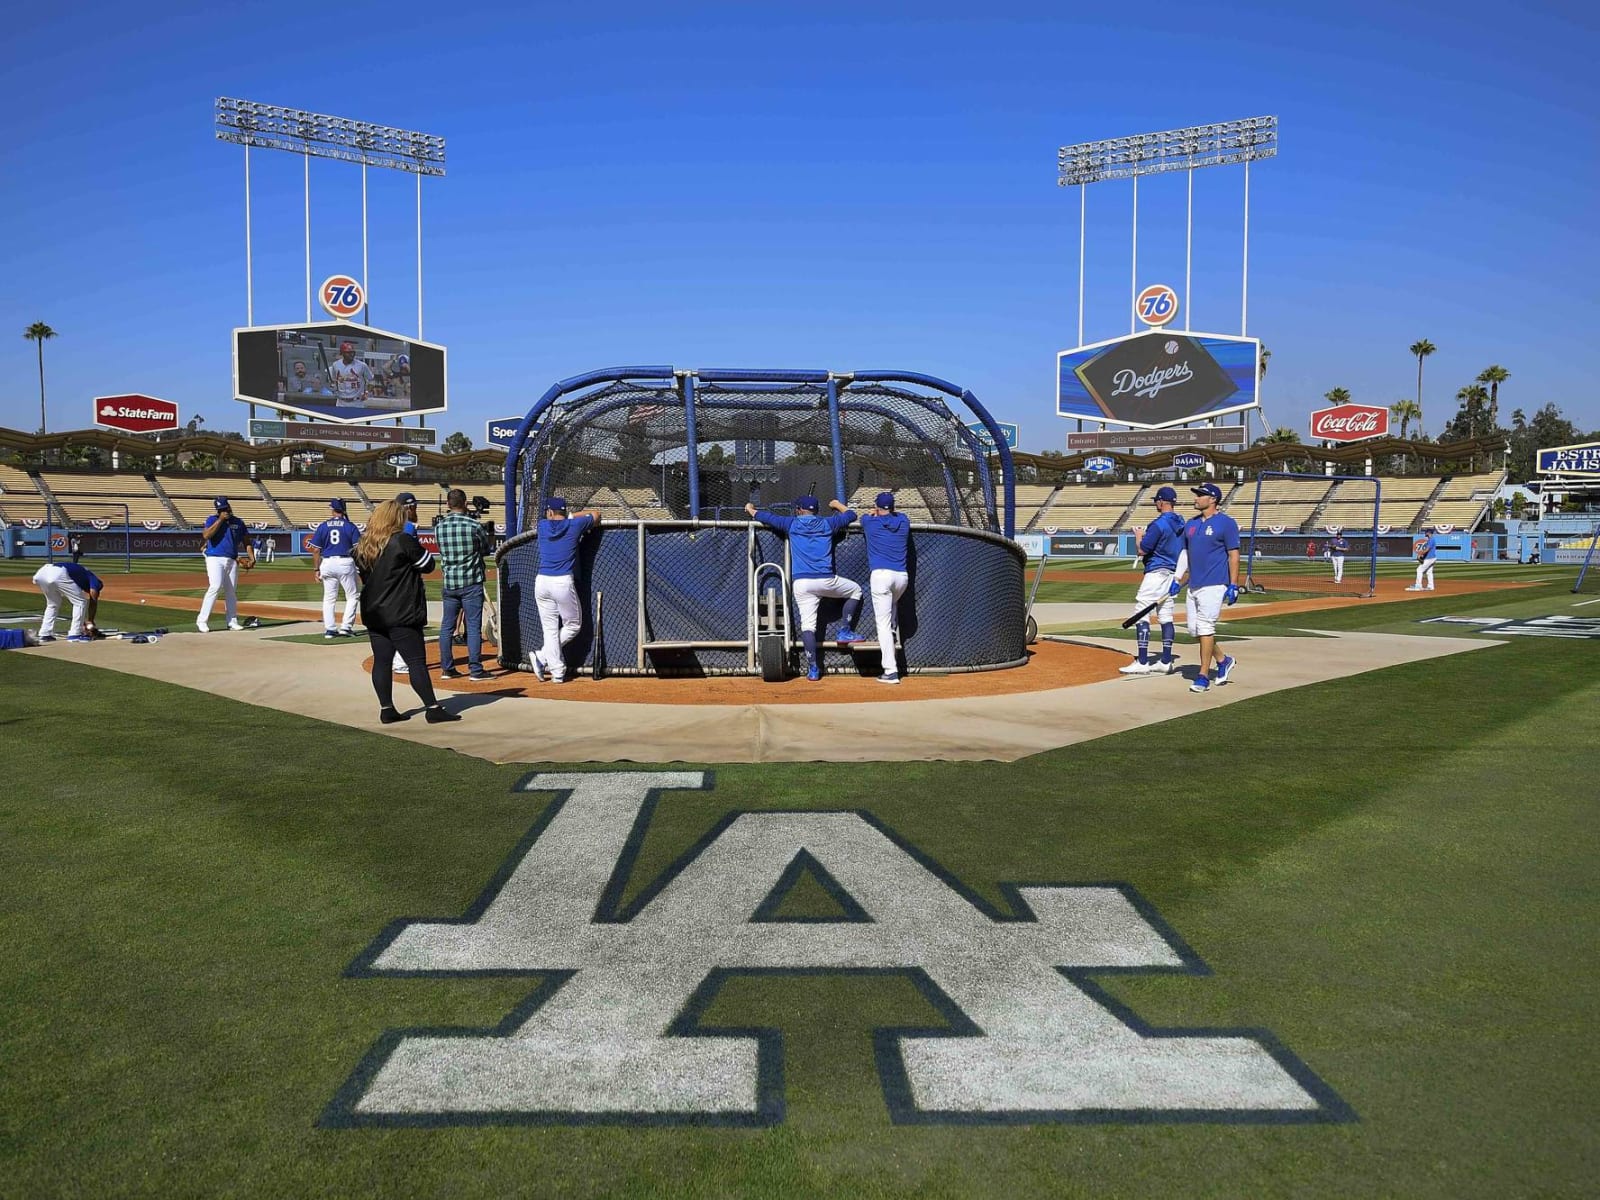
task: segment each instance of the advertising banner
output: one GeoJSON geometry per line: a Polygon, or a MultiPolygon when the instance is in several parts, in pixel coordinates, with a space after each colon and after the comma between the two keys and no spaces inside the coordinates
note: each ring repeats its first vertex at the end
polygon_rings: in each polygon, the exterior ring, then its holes
{"type": "Polygon", "coordinates": [[[300,440],[409,445],[434,445],[438,432],[433,429],[409,428],[390,426],[367,426],[357,427],[299,422],[267,420],[250,420],[250,438],[299,441],[300,440]]]}
{"type": "Polygon", "coordinates": [[[1254,338],[1152,330],[1059,353],[1057,371],[1057,411],[1059,416],[1110,422],[1141,429],[1159,429],[1210,416],[1241,411],[1257,406],[1259,342],[1254,338]]]}
{"type": "Polygon", "coordinates": [[[524,418],[519,416],[489,420],[486,424],[485,435],[486,444],[509,450],[514,441],[516,432],[524,418]]]}
{"type": "Polygon", "coordinates": [[[1049,539],[1051,556],[1117,556],[1120,550],[1120,538],[1116,534],[1093,535],[1071,534],[1050,534],[1049,539]]]}
{"type": "Polygon", "coordinates": [[[1177,428],[1166,431],[1129,431],[1068,433],[1067,438],[1067,451],[1114,449],[1141,450],[1238,445],[1243,443],[1245,430],[1242,425],[1228,425],[1209,428],[1177,428]]]}
{"type": "Polygon", "coordinates": [[[106,428],[133,433],[144,433],[177,429],[179,424],[177,403],[140,394],[94,397],[94,424],[106,428]]]}
{"type": "Polygon", "coordinates": [[[1312,439],[1346,443],[1384,436],[1389,433],[1390,413],[1386,407],[1347,403],[1313,411],[1310,415],[1310,435],[1312,439]]]}
{"type": "Polygon", "coordinates": [[[236,398],[329,421],[355,424],[444,411],[447,407],[445,347],[413,340],[402,335],[340,321],[301,325],[234,329],[234,390],[236,398]]]}
{"type": "MultiPolygon", "coordinates": [[[[996,422],[1001,432],[1002,437],[1007,447],[1013,450],[1017,449],[1019,442],[1019,426],[1013,423],[1001,422],[996,422]]],[[[980,422],[974,422],[967,425],[968,430],[972,432],[982,447],[991,448],[992,438],[987,428],[980,422]]]]}
{"type": "Polygon", "coordinates": [[[1537,472],[1546,475],[1600,475],[1600,442],[1537,449],[1537,472]]]}

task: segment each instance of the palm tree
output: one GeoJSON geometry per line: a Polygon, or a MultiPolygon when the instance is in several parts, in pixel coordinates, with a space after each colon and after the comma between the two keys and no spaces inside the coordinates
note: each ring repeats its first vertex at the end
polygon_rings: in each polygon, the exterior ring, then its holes
{"type": "Polygon", "coordinates": [[[1459,389],[1456,397],[1467,417],[1469,438],[1478,436],[1478,425],[1484,408],[1488,400],[1488,391],[1480,385],[1474,384],[1459,389]]]}
{"type": "Polygon", "coordinates": [[[1268,370],[1268,365],[1273,352],[1262,343],[1260,350],[1259,361],[1259,377],[1264,378],[1268,370]]]}
{"type": "Polygon", "coordinates": [[[1337,405],[1349,402],[1351,398],[1351,393],[1346,389],[1342,387],[1336,387],[1325,393],[1325,398],[1329,403],[1337,405]]]}
{"type": "Polygon", "coordinates": [[[1400,422],[1400,437],[1403,441],[1407,435],[1409,424],[1412,420],[1420,417],[1420,410],[1416,402],[1409,399],[1402,399],[1391,405],[1389,409],[1392,416],[1400,422]]]}
{"type": "Polygon", "coordinates": [[[1476,380],[1480,384],[1489,384],[1488,416],[1491,433],[1498,428],[1498,384],[1509,378],[1509,371],[1500,365],[1492,365],[1480,373],[1476,380]]]}
{"type": "Polygon", "coordinates": [[[36,322],[27,327],[23,335],[26,340],[36,341],[38,349],[38,361],[41,413],[40,435],[47,432],[45,383],[42,351],[44,342],[57,336],[57,332],[45,322],[36,322]]]}
{"type": "Polygon", "coordinates": [[[1269,434],[1257,440],[1256,444],[1300,444],[1300,438],[1298,431],[1287,427],[1278,427],[1269,434]]]}
{"type": "Polygon", "coordinates": [[[1411,345],[1409,350],[1417,358],[1418,368],[1416,405],[1418,409],[1417,417],[1419,436],[1424,433],[1424,423],[1422,413],[1422,392],[1423,360],[1436,351],[1436,346],[1427,339],[1421,339],[1411,345]]]}

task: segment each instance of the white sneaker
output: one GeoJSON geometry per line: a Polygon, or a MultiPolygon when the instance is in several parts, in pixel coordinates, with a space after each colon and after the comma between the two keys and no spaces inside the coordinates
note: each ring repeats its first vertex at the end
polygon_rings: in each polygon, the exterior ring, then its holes
{"type": "Polygon", "coordinates": [[[402,662],[394,665],[391,673],[398,674],[409,675],[409,669],[408,665],[402,662]]]}
{"type": "Polygon", "coordinates": [[[197,631],[201,633],[207,633],[211,631],[209,627],[206,623],[197,622],[196,625],[197,631]]]}
{"type": "Polygon", "coordinates": [[[1153,660],[1150,665],[1150,673],[1169,675],[1176,673],[1179,669],[1179,665],[1175,657],[1173,661],[1163,663],[1158,660],[1153,660]]]}
{"type": "Polygon", "coordinates": [[[227,629],[231,631],[242,631],[245,627],[242,623],[237,620],[228,621],[227,629]]]}
{"type": "Polygon", "coordinates": [[[1430,591],[1436,590],[1433,585],[1429,585],[1421,590],[1430,591]]]}
{"type": "Polygon", "coordinates": [[[543,683],[548,681],[548,669],[544,661],[538,652],[533,652],[530,659],[531,670],[539,682],[543,683]]]}
{"type": "Polygon", "coordinates": [[[877,682],[889,685],[899,685],[901,681],[899,674],[883,674],[878,677],[877,682]]]}
{"type": "Polygon", "coordinates": [[[1155,664],[1149,661],[1141,662],[1136,660],[1118,669],[1120,674],[1135,676],[1150,674],[1155,664]]]}
{"type": "Polygon", "coordinates": [[[1423,590],[1419,585],[1409,585],[1404,589],[1409,592],[1415,592],[1423,590]]]}

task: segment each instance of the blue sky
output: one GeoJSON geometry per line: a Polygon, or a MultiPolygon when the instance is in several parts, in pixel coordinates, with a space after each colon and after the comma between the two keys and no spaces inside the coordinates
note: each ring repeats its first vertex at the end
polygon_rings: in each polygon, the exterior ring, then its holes
{"type": "MultiPolygon", "coordinates": [[[[449,139],[449,176],[424,182],[425,336],[450,346],[452,410],[437,422],[481,441],[484,420],[525,410],[553,380],[614,363],[915,369],[969,386],[999,418],[1021,423],[1024,449],[1060,448],[1070,423],[1053,416],[1054,353],[1076,340],[1077,193],[1055,186],[1055,149],[1066,143],[1269,113],[1281,118],[1281,156],[1252,170],[1250,330],[1275,352],[1263,397],[1271,422],[1296,426],[1332,386],[1384,405],[1415,391],[1414,339],[1432,339],[1424,403],[1434,432],[1453,409],[1452,395],[1490,362],[1508,367],[1504,408],[1559,402],[1582,427],[1600,428],[1593,345],[1600,314],[1595,196],[1600,195],[1600,21],[1591,5],[1367,4],[1076,5],[363,5],[167,5],[131,24],[122,5],[35,6],[12,16],[0,69],[0,205],[5,231],[0,267],[0,424],[33,429],[39,417],[34,347],[19,335],[35,319],[60,331],[46,349],[51,429],[87,426],[92,395],[138,390],[171,398],[215,428],[241,428],[245,407],[230,400],[230,329],[245,322],[242,152],[212,140],[212,100],[223,94],[439,133],[449,139]]],[[[256,322],[304,317],[300,159],[254,154],[256,322]]],[[[1196,173],[1194,329],[1239,331],[1241,172],[1225,167],[1196,173]]],[[[411,176],[370,173],[372,324],[414,333],[416,314],[411,176]]],[[[1116,181],[1089,190],[1087,341],[1127,329],[1130,186],[1116,181]]],[[[312,275],[360,271],[359,171],[313,161],[312,275]]],[[[1179,173],[1141,183],[1140,281],[1182,284],[1184,179],[1179,173]]]]}

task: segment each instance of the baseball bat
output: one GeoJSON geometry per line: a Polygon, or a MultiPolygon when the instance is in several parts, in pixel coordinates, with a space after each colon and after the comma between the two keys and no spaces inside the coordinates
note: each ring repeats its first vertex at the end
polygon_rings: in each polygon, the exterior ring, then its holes
{"type": "Polygon", "coordinates": [[[1147,605],[1121,623],[1121,627],[1127,630],[1158,607],[1163,602],[1159,600],[1147,605]]]}
{"type": "Polygon", "coordinates": [[[592,671],[592,677],[596,682],[605,678],[607,671],[603,633],[603,592],[597,591],[595,601],[595,640],[592,671]]]}

